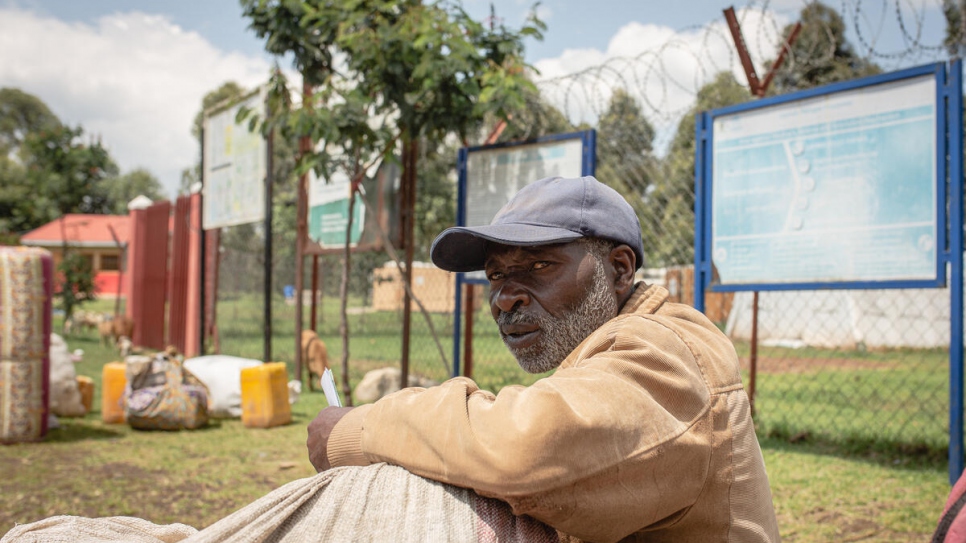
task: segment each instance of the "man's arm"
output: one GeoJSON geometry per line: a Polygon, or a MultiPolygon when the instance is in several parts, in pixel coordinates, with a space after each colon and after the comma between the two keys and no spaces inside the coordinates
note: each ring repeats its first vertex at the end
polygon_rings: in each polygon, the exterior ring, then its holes
{"type": "Polygon", "coordinates": [[[632,316],[615,319],[590,336],[553,375],[527,387],[514,385],[503,388],[498,396],[482,390],[469,378],[457,377],[431,389],[407,388],[358,409],[332,427],[326,454],[332,466],[385,462],[401,465],[416,474],[497,496],[541,492],[568,484],[649,448],[665,447],[708,410],[709,392],[694,355],[682,339],[660,322],[632,316]]]}

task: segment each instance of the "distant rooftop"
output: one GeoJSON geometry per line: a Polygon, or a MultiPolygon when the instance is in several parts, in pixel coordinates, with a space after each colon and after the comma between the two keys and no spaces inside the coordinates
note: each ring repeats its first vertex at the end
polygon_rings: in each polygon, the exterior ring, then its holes
{"type": "Polygon", "coordinates": [[[69,245],[77,247],[91,247],[100,248],[117,247],[111,232],[111,228],[121,244],[126,244],[129,239],[129,217],[125,215],[72,214],[66,214],[60,218],[35,229],[21,236],[20,241],[22,245],[45,247],[61,247],[65,235],[69,245]]]}

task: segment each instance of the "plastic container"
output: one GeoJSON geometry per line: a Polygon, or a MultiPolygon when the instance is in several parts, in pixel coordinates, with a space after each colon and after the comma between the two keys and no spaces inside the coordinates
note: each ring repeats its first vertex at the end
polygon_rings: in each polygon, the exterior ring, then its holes
{"type": "Polygon", "coordinates": [[[85,376],[76,376],[76,381],[81,397],[81,402],[85,410],[85,413],[90,413],[92,409],[94,390],[94,383],[92,378],[85,376]]]}
{"type": "Polygon", "coordinates": [[[103,365],[102,376],[102,391],[101,402],[102,422],[110,424],[123,423],[125,419],[125,411],[123,403],[123,395],[126,383],[126,364],[121,362],[111,362],[103,365]]]}
{"type": "Polygon", "coordinates": [[[256,428],[267,428],[291,423],[291,409],[288,398],[287,373],[285,364],[281,362],[270,362],[258,366],[241,369],[241,386],[242,422],[244,426],[256,428]]]}

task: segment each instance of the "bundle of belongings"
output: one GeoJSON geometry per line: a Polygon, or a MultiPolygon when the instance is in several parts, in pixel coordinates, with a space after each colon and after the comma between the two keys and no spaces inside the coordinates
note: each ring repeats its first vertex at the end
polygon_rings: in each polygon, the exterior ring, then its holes
{"type": "Polygon", "coordinates": [[[173,349],[148,357],[127,357],[127,388],[125,392],[126,418],[132,428],[144,430],[176,430],[201,428],[208,423],[208,390],[202,382],[183,366],[180,356],[173,349]]]}

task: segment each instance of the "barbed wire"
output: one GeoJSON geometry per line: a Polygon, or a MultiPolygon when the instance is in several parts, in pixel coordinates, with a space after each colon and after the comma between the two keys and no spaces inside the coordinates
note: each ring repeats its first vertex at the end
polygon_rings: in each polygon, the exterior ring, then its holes
{"type": "MultiPolygon", "coordinates": [[[[573,125],[594,124],[607,109],[609,97],[620,87],[636,99],[644,115],[658,131],[658,148],[669,139],[671,129],[692,106],[699,91],[723,71],[731,72],[737,82],[746,87],[747,82],[726,23],[722,17],[705,25],[681,28],[669,39],[659,46],[630,57],[612,57],[597,65],[538,80],[537,85],[544,100],[560,110],[573,125]]],[[[880,70],[887,71],[947,59],[949,55],[943,42],[945,25],[942,0],[842,0],[837,9],[848,42],[857,58],[876,65],[880,70]]],[[[786,26],[798,20],[801,10],[815,2],[806,0],[796,3],[753,0],[736,10],[752,60],[761,77],[768,64],[776,58],[786,26]]],[[[807,55],[791,53],[785,62],[798,69],[815,68],[832,62],[835,57],[835,44],[829,39],[827,51],[807,51],[807,55]]],[[[833,35],[838,29],[826,28],[826,34],[833,35]]]]}

